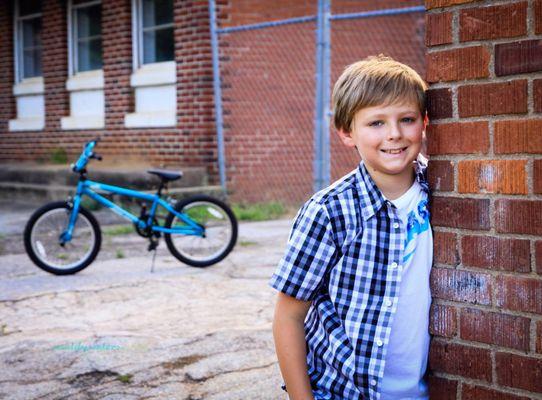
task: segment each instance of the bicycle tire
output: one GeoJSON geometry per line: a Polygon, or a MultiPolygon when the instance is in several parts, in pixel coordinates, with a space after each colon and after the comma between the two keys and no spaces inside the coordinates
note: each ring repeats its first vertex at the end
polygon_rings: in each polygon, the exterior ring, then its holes
{"type": "MultiPolygon", "coordinates": [[[[217,199],[206,195],[196,195],[181,201],[176,205],[175,210],[178,212],[187,212],[193,220],[206,228],[206,237],[200,237],[185,235],[170,234],[168,233],[164,234],[165,240],[170,253],[180,261],[192,267],[206,267],[217,263],[225,258],[233,249],[237,240],[238,230],[238,226],[236,218],[229,206],[217,199]],[[198,256],[190,253],[190,250],[196,251],[196,245],[201,246],[197,249],[212,249],[212,243],[211,239],[217,239],[222,232],[225,232],[226,236],[217,250],[208,255],[198,256]],[[195,209],[196,206],[203,206],[199,209],[195,209]],[[212,210],[211,214],[206,211],[212,210]]],[[[177,218],[173,213],[169,213],[165,222],[165,228],[171,228],[175,223],[177,218]]]]}
{"type": "Polygon", "coordinates": [[[58,239],[68,225],[71,207],[67,202],[60,201],[46,204],[34,212],[26,224],[24,235],[24,241],[25,249],[30,258],[38,267],[47,272],[57,275],[65,275],[74,274],[86,268],[96,258],[101,246],[101,232],[98,222],[91,212],[80,206],[78,216],[71,241],[61,246],[58,239]],[[89,245],[85,242],[90,238],[89,245]],[[76,253],[82,252],[81,257],[76,253]]]}

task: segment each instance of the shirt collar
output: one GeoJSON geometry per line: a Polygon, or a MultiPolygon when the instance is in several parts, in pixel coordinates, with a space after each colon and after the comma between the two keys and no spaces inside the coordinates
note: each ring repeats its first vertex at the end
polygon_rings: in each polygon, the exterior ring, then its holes
{"type": "MultiPolygon", "coordinates": [[[[360,202],[361,210],[364,220],[367,220],[377,213],[386,201],[381,192],[368,172],[364,163],[363,160],[359,164],[356,173],[356,177],[358,184],[358,189],[360,197],[360,202]]],[[[425,175],[428,160],[420,154],[417,159],[418,160],[413,161],[415,170],[416,179],[422,188],[422,190],[429,194],[429,187],[425,175]]]]}

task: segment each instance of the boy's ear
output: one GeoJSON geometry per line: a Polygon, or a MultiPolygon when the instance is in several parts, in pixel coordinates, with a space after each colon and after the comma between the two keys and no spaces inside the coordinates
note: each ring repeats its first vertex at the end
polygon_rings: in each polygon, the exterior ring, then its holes
{"type": "Polygon", "coordinates": [[[352,132],[348,132],[342,129],[338,129],[337,132],[342,142],[348,147],[355,147],[356,145],[352,136],[352,132]]]}

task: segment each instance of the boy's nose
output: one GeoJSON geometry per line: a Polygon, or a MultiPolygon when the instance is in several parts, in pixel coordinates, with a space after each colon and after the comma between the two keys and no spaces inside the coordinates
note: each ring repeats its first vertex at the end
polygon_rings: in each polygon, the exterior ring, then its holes
{"type": "Polygon", "coordinates": [[[402,134],[399,126],[395,125],[391,125],[389,130],[388,133],[388,137],[390,140],[399,138],[403,135],[402,134]]]}

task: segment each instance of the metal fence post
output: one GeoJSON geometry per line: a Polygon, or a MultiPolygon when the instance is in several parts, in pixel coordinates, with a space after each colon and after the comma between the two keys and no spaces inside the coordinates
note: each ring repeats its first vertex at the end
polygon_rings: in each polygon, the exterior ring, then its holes
{"type": "Polygon", "coordinates": [[[221,87],[219,67],[219,51],[217,33],[217,24],[216,17],[215,0],[209,0],[210,29],[212,53],[213,73],[214,104],[215,112],[215,121],[217,133],[218,159],[220,182],[222,188],[226,193],[225,155],[223,131],[222,97],[221,94],[221,87]]]}
{"type": "Polygon", "coordinates": [[[329,185],[330,181],[330,155],[329,132],[330,77],[330,0],[318,0],[318,8],[316,38],[316,90],[314,135],[313,186],[315,192],[329,185]]]}

